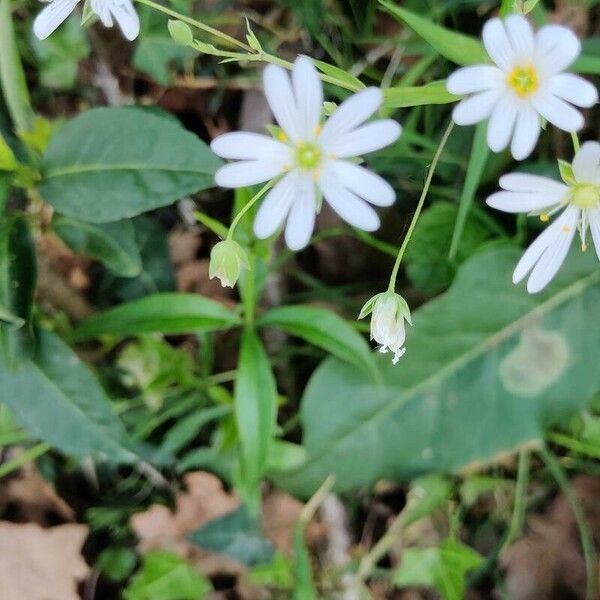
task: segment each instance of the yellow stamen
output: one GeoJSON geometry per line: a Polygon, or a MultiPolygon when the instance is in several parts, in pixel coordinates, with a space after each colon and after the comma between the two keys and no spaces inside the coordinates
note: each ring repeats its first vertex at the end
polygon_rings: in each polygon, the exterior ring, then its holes
{"type": "Polygon", "coordinates": [[[288,137],[284,131],[279,131],[277,134],[277,139],[282,142],[286,142],[288,141],[288,137]]]}
{"type": "Polygon", "coordinates": [[[565,225],[562,227],[562,231],[565,233],[569,233],[571,231],[571,227],[567,225],[565,225]]]}
{"type": "Polygon", "coordinates": [[[542,222],[548,222],[549,218],[549,214],[547,213],[541,213],[539,217],[542,222]]]}
{"type": "Polygon", "coordinates": [[[521,97],[525,97],[530,95],[539,89],[539,78],[534,66],[530,64],[531,65],[519,66],[512,69],[507,78],[507,84],[521,97]]]}
{"type": "Polygon", "coordinates": [[[288,163],[284,164],[282,168],[285,172],[289,171],[291,167],[288,163]]]}
{"type": "Polygon", "coordinates": [[[322,130],[321,126],[319,125],[318,125],[314,128],[313,132],[315,136],[319,136],[322,130]]]}
{"type": "Polygon", "coordinates": [[[582,252],[586,252],[588,250],[588,246],[587,243],[583,243],[582,242],[581,247],[582,252]]]}

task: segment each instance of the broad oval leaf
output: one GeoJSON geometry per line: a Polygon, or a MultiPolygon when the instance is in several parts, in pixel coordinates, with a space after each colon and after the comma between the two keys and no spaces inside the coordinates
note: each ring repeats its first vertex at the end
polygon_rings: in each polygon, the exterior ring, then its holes
{"type": "Polygon", "coordinates": [[[406,24],[444,57],[460,65],[488,63],[490,60],[481,42],[477,39],[467,35],[450,30],[436,24],[424,17],[406,9],[389,0],[378,0],[384,9],[398,20],[406,24]]]}
{"type": "Polygon", "coordinates": [[[309,306],[296,305],[274,308],[263,315],[259,321],[260,325],[278,327],[290,334],[301,338],[310,343],[356,366],[366,372],[371,374],[376,373],[376,369],[373,354],[363,337],[341,317],[326,309],[309,306]]]}
{"type": "Polygon", "coordinates": [[[196,294],[159,293],[115,307],[86,320],[73,332],[72,337],[76,341],[93,338],[105,334],[119,335],[123,336],[157,332],[168,334],[187,333],[225,329],[241,323],[238,312],[217,302],[196,294]]]}
{"type": "Polygon", "coordinates": [[[33,359],[20,362],[14,370],[9,370],[5,362],[0,359],[0,400],[6,404],[23,426],[33,434],[64,453],[78,458],[91,457],[117,463],[135,463],[141,460],[133,449],[134,445],[97,380],[71,349],[54,334],[46,331],[39,331],[37,351],[33,359]]]}
{"type": "Polygon", "coordinates": [[[51,140],[43,160],[40,191],[44,199],[61,213],[89,222],[98,223],[111,222],[170,204],[186,195],[214,186],[214,174],[221,162],[201,140],[174,121],[137,108],[116,107],[92,109],[76,117],[65,125],[51,140]]]}
{"type": "Polygon", "coordinates": [[[141,256],[136,242],[135,231],[131,221],[123,220],[110,223],[92,224],[68,217],[59,215],[51,221],[53,229],[66,244],[77,253],[96,259],[107,267],[111,272],[123,277],[135,277],[141,272],[142,268],[141,256]]]}
{"type": "Polygon", "coordinates": [[[375,385],[353,367],[333,359],[325,361],[311,378],[302,402],[301,415],[308,458],[304,466],[279,477],[278,483],[299,495],[310,496],[327,475],[334,473],[339,491],[368,485],[380,478],[404,480],[425,472],[454,472],[474,463],[486,463],[520,445],[540,440],[546,426],[581,409],[600,388],[600,372],[591,357],[597,350],[597,324],[600,319],[600,273],[595,256],[574,252],[553,284],[540,295],[528,295],[522,286],[513,286],[510,278],[520,252],[513,247],[484,250],[463,264],[450,290],[414,313],[405,356],[394,368],[386,356],[380,365],[384,384],[375,385]]]}

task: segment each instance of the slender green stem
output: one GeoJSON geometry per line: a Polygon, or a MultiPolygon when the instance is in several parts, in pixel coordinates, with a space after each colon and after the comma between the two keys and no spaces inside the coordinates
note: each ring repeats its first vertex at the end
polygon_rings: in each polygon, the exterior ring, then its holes
{"type": "Polygon", "coordinates": [[[255,274],[255,265],[256,261],[254,253],[249,253],[248,259],[249,263],[249,267],[246,272],[245,270],[242,288],[242,302],[244,313],[244,319],[246,326],[252,328],[254,325],[255,311],[256,307],[255,274]]]}
{"type": "Polygon", "coordinates": [[[547,448],[544,444],[539,451],[541,457],[555,479],[572,510],[578,527],[584,558],[586,569],[586,600],[593,600],[597,598],[596,555],[593,539],[587,519],[583,508],[570,485],[566,475],[560,465],[558,461],[547,448]]]}
{"type": "Polygon", "coordinates": [[[528,449],[522,448],[519,453],[517,476],[514,504],[511,522],[505,539],[502,546],[502,550],[510,545],[520,534],[522,530],[526,511],[526,495],[529,478],[530,454],[528,449]]]}
{"type": "Polygon", "coordinates": [[[37,458],[47,452],[51,447],[45,443],[40,443],[23,452],[11,460],[1,465],[0,466],[0,477],[4,477],[27,463],[37,458]]]}
{"type": "Polygon", "coordinates": [[[329,475],[320,487],[304,506],[299,516],[299,522],[305,527],[312,519],[318,508],[329,494],[331,491],[335,482],[335,478],[333,475],[329,475]]]}
{"type": "Polygon", "coordinates": [[[150,0],[135,0],[140,3],[178,19],[184,22],[208,33],[230,44],[249,52],[252,52],[252,48],[246,44],[224,33],[201,22],[163,6],[150,0]]]}
{"type": "Polygon", "coordinates": [[[450,121],[444,133],[431,163],[419,201],[405,237],[398,253],[389,281],[388,291],[395,291],[396,280],[400,265],[407,246],[413,233],[428,193],[432,178],[444,148],[454,125],[453,121],[450,121]]]}
{"type": "Polygon", "coordinates": [[[574,150],[574,154],[575,153],[579,152],[580,148],[580,142],[578,136],[576,132],[572,132],[571,135],[574,150]]]}
{"type": "Polygon", "coordinates": [[[235,217],[230,227],[227,235],[227,239],[232,239],[234,231],[237,225],[246,212],[270,189],[273,183],[274,182],[270,181],[262,187],[241,209],[235,217]]]}

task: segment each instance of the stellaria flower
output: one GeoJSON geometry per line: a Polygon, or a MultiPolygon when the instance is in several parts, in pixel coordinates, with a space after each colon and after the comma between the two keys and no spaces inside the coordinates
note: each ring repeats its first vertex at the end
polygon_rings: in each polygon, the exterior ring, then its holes
{"type": "Polygon", "coordinates": [[[525,212],[538,215],[543,222],[547,222],[553,214],[562,211],[556,219],[528,248],[518,263],[513,275],[513,282],[518,283],[530,273],[526,288],[532,294],[543,289],[554,277],[567,255],[576,231],[580,233],[582,251],[587,251],[587,232],[590,228],[596,252],[600,260],[600,143],[587,141],[576,154],[572,164],[572,172],[564,183],[542,176],[520,173],[514,173],[502,176],[499,182],[503,191],[496,192],[487,199],[487,204],[494,208],[513,213],[525,212]]]}
{"type": "Polygon", "coordinates": [[[380,224],[378,215],[370,205],[389,206],[395,201],[395,192],[385,180],[365,168],[345,159],[380,149],[394,142],[401,133],[401,126],[390,118],[362,124],[377,111],[383,100],[382,92],[376,88],[367,88],[344,101],[330,118],[321,126],[323,95],[322,85],[315,67],[308,57],[299,57],[294,64],[291,80],[281,67],[270,65],[264,70],[264,90],[274,116],[281,129],[278,139],[255,133],[240,132],[226,133],[214,139],[210,147],[219,156],[240,161],[223,167],[216,172],[215,182],[222,187],[234,188],[252,185],[281,177],[259,207],[254,224],[254,234],[262,239],[272,236],[287,218],[285,240],[290,249],[299,250],[309,242],[320,203],[320,194],[339,216],[353,226],[368,231],[376,230],[380,224]]]}
{"type": "Polygon", "coordinates": [[[556,25],[546,25],[535,33],[527,20],[521,15],[511,15],[503,21],[498,18],[490,19],[483,28],[483,43],[494,65],[477,65],[460,68],[448,78],[447,87],[452,94],[469,95],[454,108],[453,119],[458,125],[470,125],[489,118],[487,137],[489,148],[498,153],[510,144],[514,159],[522,160],[532,152],[537,142],[541,127],[540,116],[559,128],[571,133],[579,130],[584,122],[582,114],[572,106],[591,107],[599,100],[596,87],[581,77],[563,71],[578,58],[581,47],[578,38],[567,28],[556,25]]]}
{"type": "Polygon", "coordinates": [[[404,345],[406,336],[405,321],[412,325],[410,310],[406,301],[396,293],[388,291],[374,296],[364,305],[359,315],[360,320],[372,312],[370,332],[370,338],[380,344],[379,352],[383,353],[392,352],[394,356],[391,363],[396,364],[406,351],[404,345]]]}
{"type": "Polygon", "coordinates": [[[218,243],[213,247],[210,255],[209,274],[210,279],[217,278],[220,280],[222,287],[234,287],[238,279],[243,268],[248,269],[249,265],[247,254],[238,243],[231,239],[227,239],[218,243]]]}
{"type": "MultiPolygon", "coordinates": [[[[92,12],[96,14],[105,27],[113,27],[113,19],[117,22],[125,38],[130,41],[134,40],[138,36],[140,28],[139,18],[130,0],[91,0],[90,5],[92,12]]],[[[35,19],[33,27],[34,34],[41,40],[45,39],[57,29],[68,17],[76,7],[80,0],[52,0],[35,19]]]]}

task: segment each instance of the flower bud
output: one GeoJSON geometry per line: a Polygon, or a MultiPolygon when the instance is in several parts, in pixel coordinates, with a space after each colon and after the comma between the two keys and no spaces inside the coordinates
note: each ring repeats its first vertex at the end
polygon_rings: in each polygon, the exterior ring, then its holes
{"type": "Polygon", "coordinates": [[[406,335],[405,328],[405,320],[412,326],[410,311],[407,302],[400,296],[392,292],[385,292],[372,297],[364,306],[358,318],[363,318],[372,312],[370,335],[380,345],[379,352],[385,353],[389,351],[394,354],[392,361],[395,365],[405,352],[404,344],[406,335]]]}
{"type": "Polygon", "coordinates": [[[242,247],[237,242],[227,239],[216,244],[213,248],[211,252],[209,268],[209,278],[212,279],[216,277],[220,280],[222,287],[234,287],[239,277],[242,268],[249,268],[249,264],[247,256],[242,247]]]}

